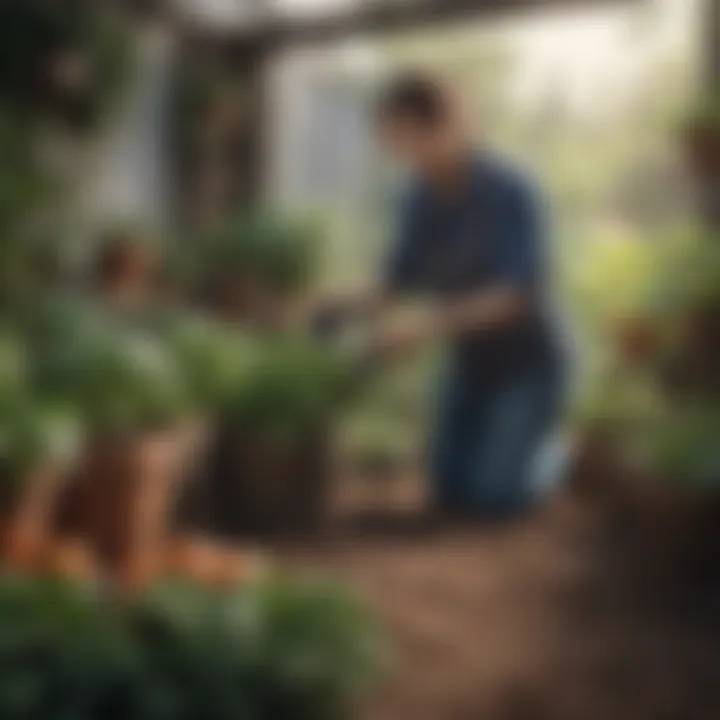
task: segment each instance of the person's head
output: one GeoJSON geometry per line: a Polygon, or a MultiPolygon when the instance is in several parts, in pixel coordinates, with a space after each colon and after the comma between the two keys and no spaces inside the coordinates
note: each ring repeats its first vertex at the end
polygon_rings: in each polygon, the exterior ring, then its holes
{"type": "Polygon", "coordinates": [[[377,109],[377,120],[382,142],[396,159],[415,172],[425,175],[441,174],[455,163],[465,149],[466,138],[463,131],[459,109],[449,87],[436,77],[419,72],[410,72],[398,76],[391,80],[380,94],[377,109]]]}

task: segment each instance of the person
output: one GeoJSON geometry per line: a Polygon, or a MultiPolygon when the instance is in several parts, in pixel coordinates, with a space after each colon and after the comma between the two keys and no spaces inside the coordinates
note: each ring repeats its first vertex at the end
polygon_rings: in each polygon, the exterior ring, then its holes
{"type": "Polygon", "coordinates": [[[440,510],[451,513],[472,513],[494,518],[513,516],[533,506],[547,489],[559,480],[562,468],[556,432],[564,398],[566,371],[564,347],[550,311],[550,281],[544,259],[545,226],[543,202],[535,185],[513,166],[470,142],[457,101],[450,88],[431,76],[410,72],[392,80],[380,95],[377,110],[378,135],[386,151],[409,170],[410,180],[398,207],[399,231],[372,305],[383,312],[375,344],[380,355],[393,357],[441,340],[449,345],[449,361],[444,371],[431,445],[430,472],[434,501],[440,510]],[[391,312],[401,298],[417,293],[431,297],[427,311],[413,314],[391,312]]]}

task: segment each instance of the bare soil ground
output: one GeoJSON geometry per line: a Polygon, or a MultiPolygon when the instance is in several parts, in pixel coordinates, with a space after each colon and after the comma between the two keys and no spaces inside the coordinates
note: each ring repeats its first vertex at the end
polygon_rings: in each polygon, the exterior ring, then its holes
{"type": "Polygon", "coordinates": [[[393,651],[392,670],[367,711],[367,720],[717,720],[720,716],[720,591],[713,575],[720,575],[720,565],[704,573],[684,573],[652,552],[637,550],[619,537],[606,513],[594,504],[569,497],[560,498],[533,517],[500,527],[422,522],[422,499],[415,495],[416,481],[399,500],[367,497],[367,488],[342,502],[334,526],[327,536],[313,541],[278,544],[276,551],[291,565],[328,574],[351,583],[373,605],[386,625],[393,651]]]}

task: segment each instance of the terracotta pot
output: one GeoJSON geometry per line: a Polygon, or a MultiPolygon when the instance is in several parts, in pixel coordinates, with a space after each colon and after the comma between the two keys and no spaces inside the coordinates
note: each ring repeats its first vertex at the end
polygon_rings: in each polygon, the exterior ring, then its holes
{"type": "Polygon", "coordinates": [[[127,586],[134,587],[142,584],[160,571],[174,502],[183,480],[182,467],[184,434],[176,431],[146,433],[123,439],[102,440],[92,443],[85,461],[81,487],[81,532],[90,540],[99,560],[109,572],[127,586]]]}
{"type": "Polygon", "coordinates": [[[227,430],[220,434],[215,455],[215,465],[210,488],[211,520],[214,531],[233,536],[256,532],[285,533],[318,529],[327,516],[329,501],[331,473],[331,447],[329,433],[319,432],[293,442],[280,443],[227,430]]]}
{"type": "Polygon", "coordinates": [[[174,537],[167,549],[165,571],[174,576],[190,578],[199,582],[222,587],[231,586],[257,577],[265,565],[260,555],[250,550],[216,543],[202,536],[183,535],[174,537]]]}
{"type": "Polygon", "coordinates": [[[720,381],[720,308],[716,307],[699,308],[685,319],[686,343],[692,364],[704,379],[711,381],[720,381]]]}
{"type": "Polygon", "coordinates": [[[689,165],[694,174],[700,179],[715,179],[720,178],[720,128],[702,125],[686,128],[683,138],[685,154],[689,165]]]}
{"type": "Polygon", "coordinates": [[[650,322],[640,318],[632,318],[619,323],[616,332],[616,340],[620,354],[627,363],[634,366],[644,365],[655,356],[659,348],[659,340],[657,332],[650,322]]]}
{"type": "Polygon", "coordinates": [[[52,537],[55,514],[66,483],[66,474],[59,468],[51,466],[44,466],[32,472],[12,490],[5,500],[2,512],[3,540],[3,558],[15,565],[27,568],[35,567],[42,562],[45,551],[52,537]]]}
{"type": "Polygon", "coordinates": [[[52,575],[84,582],[99,580],[98,567],[94,553],[91,548],[85,541],[77,539],[58,539],[47,546],[42,562],[42,569],[52,575]]]}

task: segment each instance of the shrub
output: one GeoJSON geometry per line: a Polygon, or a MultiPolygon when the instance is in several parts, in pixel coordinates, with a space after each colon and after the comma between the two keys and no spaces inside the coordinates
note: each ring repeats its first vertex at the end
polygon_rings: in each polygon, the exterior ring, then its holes
{"type": "Polygon", "coordinates": [[[343,720],[367,691],[383,658],[377,628],[357,601],[340,589],[325,583],[276,578],[226,591],[213,590],[187,582],[170,581],[125,604],[102,602],[89,587],[57,578],[35,578],[6,574],[0,578],[0,711],[7,720],[29,717],[70,718],[77,720],[175,720],[179,718],[225,720],[343,720]]]}
{"type": "Polygon", "coordinates": [[[210,276],[221,283],[241,282],[246,279],[256,282],[276,293],[294,293],[305,288],[312,280],[317,267],[320,248],[320,231],[311,221],[288,217],[269,211],[257,211],[251,214],[234,218],[208,240],[207,271],[210,276]]]}

